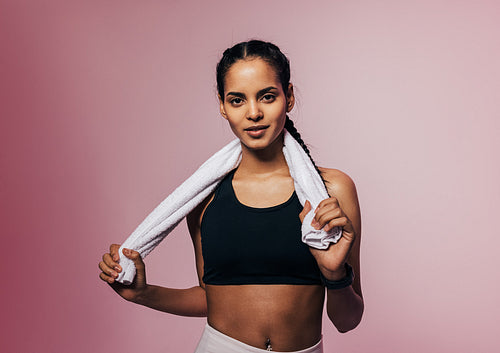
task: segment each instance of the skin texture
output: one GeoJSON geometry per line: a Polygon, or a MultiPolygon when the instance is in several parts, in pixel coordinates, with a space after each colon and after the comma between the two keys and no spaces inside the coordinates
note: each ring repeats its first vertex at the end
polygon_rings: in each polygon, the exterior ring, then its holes
{"type": "MultiPolygon", "coordinates": [[[[265,348],[265,342],[270,339],[274,351],[288,351],[305,349],[317,343],[321,337],[322,313],[326,291],[328,317],[340,332],[346,332],[356,327],[361,319],[364,307],[361,290],[359,257],[361,230],[361,219],[355,185],[349,176],[339,170],[320,168],[331,197],[321,202],[316,209],[312,225],[318,229],[339,226],[343,228],[343,235],[338,243],[330,246],[327,250],[310,249],[325,277],[331,280],[338,280],[345,276],[344,262],[348,262],[353,268],[356,277],[352,286],[338,290],[326,290],[320,285],[251,285],[229,286],[205,285],[202,280],[203,268],[200,227],[205,209],[212,200],[212,194],[187,217],[188,226],[195,250],[199,286],[187,289],[172,289],[147,284],[144,263],[137,252],[132,251],[123,253],[135,262],[137,269],[136,279],[131,286],[124,286],[113,281],[121,270],[118,265],[118,245],[112,245],[99,264],[101,271],[100,278],[108,283],[121,296],[127,300],[170,313],[188,316],[207,316],[210,325],[221,332],[255,347],[265,348]]],[[[293,87],[290,83],[285,92],[273,68],[263,60],[257,59],[241,60],[232,65],[225,78],[225,96],[220,98],[220,112],[242,144],[242,160],[233,177],[233,187],[239,202],[252,207],[269,207],[283,203],[292,195],[294,188],[282,151],[283,143],[283,131],[286,115],[294,106],[293,87]],[[249,132],[248,128],[263,127],[260,132],[249,132]]],[[[299,216],[302,221],[311,206],[307,203],[299,216]]]]}

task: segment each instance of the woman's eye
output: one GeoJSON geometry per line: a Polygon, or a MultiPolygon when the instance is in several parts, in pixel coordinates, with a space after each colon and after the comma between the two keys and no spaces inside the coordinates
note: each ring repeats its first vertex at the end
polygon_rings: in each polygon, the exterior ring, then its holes
{"type": "Polygon", "coordinates": [[[230,101],[231,104],[234,105],[238,105],[242,103],[242,99],[240,98],[232,98],[230,101]]]}
{"type": "Polygon", "coordinates": [[[270,102],[274,101],[275,97],[275,96],[271,94],[267,94],[262,97],[262,100],[266,102],[270,102]]]}

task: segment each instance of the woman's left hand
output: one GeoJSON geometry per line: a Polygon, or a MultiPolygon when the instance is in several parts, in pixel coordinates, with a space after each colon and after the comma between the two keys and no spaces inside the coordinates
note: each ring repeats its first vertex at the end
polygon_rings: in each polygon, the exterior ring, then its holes
{"type": "MultiPolygon", "coordinates": [[[[344,265],[349,256],[350,250],[354,242],[356,236],[353,225],[350,220],[340,207],[338,200],[333,196],[320,202],[315,211],[315,215],[311,224],[317,230],[322,229],[328,231],[337,226],[342,227],[342,235],[338,242],[330,245],[328,249],[324,250],[317,249],[310,247],[310,251],[315,258],[321,271],[326,278],[330,280],[338,280],[346,276],[344,265]]],[[[307,200],[303,209],[299,216],[302,223],[305,216],[311,209],[311,204],[307,200]]]]}

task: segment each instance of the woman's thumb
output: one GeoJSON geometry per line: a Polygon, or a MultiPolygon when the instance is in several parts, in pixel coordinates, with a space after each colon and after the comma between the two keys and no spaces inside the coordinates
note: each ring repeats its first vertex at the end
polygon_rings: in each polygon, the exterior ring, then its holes
{"type": "Polygon", "coordinates": [[[144,263],[140,255],[137,251],[125,248],[123,250],[123,254],[128,258],[133,261],[135,266],[138,271],[142,271],[144,268],[144,263]]]}
{"type": "Polygon", "coordinates": [[[312,208],[310,203],[307,199],[306,201],[303,209],[300,213],[299,216],[301,222],[303,222],[303,221],[305,217],[310,211],[312,208]]]}

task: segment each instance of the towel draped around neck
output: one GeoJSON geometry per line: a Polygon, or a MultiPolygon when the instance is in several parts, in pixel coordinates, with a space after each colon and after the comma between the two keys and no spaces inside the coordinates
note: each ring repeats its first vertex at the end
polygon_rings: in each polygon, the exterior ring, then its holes
{"type": "MultiPolygon", "coordinates": [[[[241,158],[241,143],[239,139],[235,139],[217,152],[205,162],[187,179],[153,210],[124,242],[119,249],[121,272],[116,280],[124,284],[132,284],[136,271],[133,261],[123,255],[122,250],[126,248],[138,251],[143,259],[197,206],[212,193],[225,176],[239,165],[241,158]]],[[[336,227],[327,232],[313,228],[311,222],[314,216],[314,210],[321,201],[329,197],[325,185],[308,156],[300,145],[285,128],[283,152],[291,175],[294,181],[295,190],[301,204],[307,200],[311,203],[312,209],[304,218],[301,229],[303,242],[312,247],[319,249],[327,249],[330,243],[335,243],[340,239],[342,232],[340,227],[336,227]]]]}

